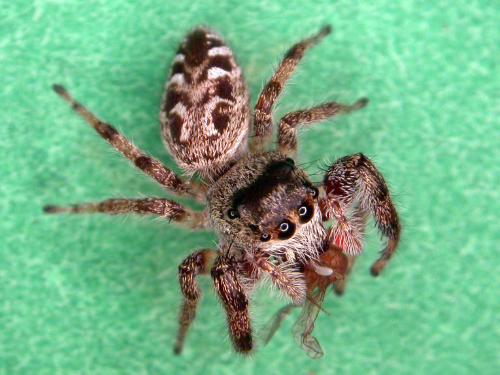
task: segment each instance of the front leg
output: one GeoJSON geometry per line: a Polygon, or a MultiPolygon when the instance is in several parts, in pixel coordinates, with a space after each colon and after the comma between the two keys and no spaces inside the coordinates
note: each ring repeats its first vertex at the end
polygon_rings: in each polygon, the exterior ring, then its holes
{"type": "Polygon", "coordinates": [[[371,269],[372,275],[377,276],[383,269],[396,250],[400,238],[401,226],[397,212],[390,196],[390,192],[384,179],[370,159],[360,153],[340,158],[328,170],[323,180],[326,196],[320,203],[321,208],[325,219],[335,218],[337,223],[331,228],[332,240],[350,254],[359,254],[362,250],[362,237],[367,214],[373,215],[376,225],[383,236],[388,238],[388,242],[380,257],[373,265],[371,269]]]}
{"type": "Polygon", "coordinates": [[[179,316],[179,325],[176,343],[174,349],[174,353],[179,354],[181,353],[186,335],[190,325],[195,318],[195,314],[198,302],[201,296],[201,292],[195,278],[199,274],[207,274],[215,259],[219,252],[209,249],[202,249],[193,253],[182,262],[179,267],[179,280],[182,293],[184,297],[179,316]]]}
{"type": "Polygon", "coordinates": [[[235,350],[243,354],[247,354],[253,349],[253,343],[248,306],[248,298],[246,293],[238,279],[237,270],[237,264],[234,258],[227,254],[221,254],[216,260],[214,265],[211,271],[211,275],[214,280],[215,288],[219,295],[226,311],[230,334],[235,350]]]}
{"type": "Polygon", "coordinates": [[[278,287],[281,292],[291,298],[293,302],[298,304],[303,303],[306,296],[306,284],[303,276],[298,270],[296,265],[292,264],[283,263],[276,265],[265,259],[259,259],[257,262],[257,266],[269,276],[274,284],[278,287]]]}

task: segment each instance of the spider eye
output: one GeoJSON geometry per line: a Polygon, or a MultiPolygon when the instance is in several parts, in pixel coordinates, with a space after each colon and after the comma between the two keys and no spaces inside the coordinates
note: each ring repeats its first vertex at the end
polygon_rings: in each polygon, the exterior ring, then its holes
{"type": "Polygon", "coordinates": [[[270,240],[271,238],[271,236],[267,233],[263,233],[260,239],[262,242],[266,242],[270,240]]]}
{"type": "Polygon", "coordinates": [[[230,219],[234,219],[239,217],[239,215],[237,211],[234,209],[232,208],[227,211],[227,215],[230,219]]]}
{"type": "Polygon", "coordinates": [[[312,191],[313,189],[312,196],[314,199],[318,198],[319,194],[319,192],[318,188],[314,187],[313,186],[312,191]]]}
{"type": "Polygon", "coordinates": [[[303,224],[309,222],[312,218],[314,214],[314,207],[308,203],[304,203],[299,207],[298,211],[300,222],[303,224]]]}
{"type": "Polygon", "coordinates": [[[287,220],[285,220],[280,224],[278,238],[281,239],[288,239],[292,237],[295,232],[295,224],[287,220]]]}

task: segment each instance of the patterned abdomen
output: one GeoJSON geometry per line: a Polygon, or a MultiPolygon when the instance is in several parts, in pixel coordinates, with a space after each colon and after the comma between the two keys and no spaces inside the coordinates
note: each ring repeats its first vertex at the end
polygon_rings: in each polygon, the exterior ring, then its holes
{"type": "Polygon", "coordinates": [[[246,154],[250,121],[247,89],[242,77],[241,72],[234,59],[232,52],[213,31],[201,27],[193,30],[186,36],[178,50],[172,65],[170,78],[167,83],[160,114],[163,138],[179,166],[190,174],[198,172],[202,178],[215,179],[237,160],[246,154]]]}

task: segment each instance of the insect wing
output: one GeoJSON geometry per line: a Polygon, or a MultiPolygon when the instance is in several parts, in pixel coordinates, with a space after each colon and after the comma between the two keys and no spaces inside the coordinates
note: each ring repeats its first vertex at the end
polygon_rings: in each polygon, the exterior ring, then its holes
{"type": "Polygon", "coordinates": [[[281,325],[282,322],[289,313],[295,308],[301,305],[290,304],[277,311],[267,323],[260,331],[260,336],[264,344],[267,345],[281,325]]]}
{"type": "Polygon", "coordinates": [[[296,343],[310,358],[315,359],[319,358],[324,355],[324,353],[317,339],[311,335],[314,329],[314,324],[320,310],[321,303],[322,303],[325,296],[325,292],[326,288],[319,288],[314,292],[312,293],[311,298],[316,301],[316,304],[309,299],[306,299],[301,313],[294,325],[292,329],[293,336],[296,343]]]}

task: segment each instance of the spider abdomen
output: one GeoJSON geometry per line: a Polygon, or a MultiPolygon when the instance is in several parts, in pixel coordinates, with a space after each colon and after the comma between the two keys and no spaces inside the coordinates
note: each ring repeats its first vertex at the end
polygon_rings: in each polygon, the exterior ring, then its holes
{"type": "Polygon", "coordinates": [[[197,172],[204,178],[216,178],[227,169],[228,165],[242,157],[246,153],[250,121],[247,89],[240,70],[229,47],[210,29],[200,27],[191,31],[182,42],[172,64],[170,77],[167,83],[160,114],[163,138],[179,166],[190,174],[197,172]]]}

